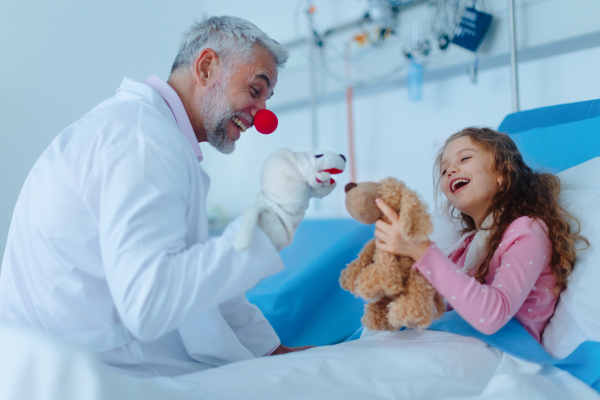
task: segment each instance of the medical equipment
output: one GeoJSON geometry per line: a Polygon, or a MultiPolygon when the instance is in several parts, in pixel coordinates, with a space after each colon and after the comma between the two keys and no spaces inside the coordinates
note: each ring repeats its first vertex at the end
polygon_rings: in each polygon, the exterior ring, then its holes
{"type": "Polygon", "coordinates": [[[462,18],[460,24],[456,25],[452,42],[453,43],[474,52],[476,51],[488,29],[492,19],[491,15],[475,9],[476,8],[467,8],[462,18]]]}

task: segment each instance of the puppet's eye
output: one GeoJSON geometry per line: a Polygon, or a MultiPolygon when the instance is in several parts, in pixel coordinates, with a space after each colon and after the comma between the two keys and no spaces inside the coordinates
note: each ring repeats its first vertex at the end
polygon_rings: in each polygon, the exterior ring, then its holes
{"type": "Polygon", "coordinates": [[[314,156],[316,157],[314,158],[319,158],[323,156],[323,154],[319,154],[314,156]]]}

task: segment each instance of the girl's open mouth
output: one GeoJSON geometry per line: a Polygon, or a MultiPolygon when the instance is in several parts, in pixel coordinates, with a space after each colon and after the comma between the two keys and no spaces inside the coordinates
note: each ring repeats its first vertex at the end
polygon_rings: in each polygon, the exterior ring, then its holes
{"type": "Polygon", "coordinates": [[[450,187],[452,193],[455,193],[456,191],[470,183],[470,180],[462,178],[460,178],[451,182],[450,187]]]}

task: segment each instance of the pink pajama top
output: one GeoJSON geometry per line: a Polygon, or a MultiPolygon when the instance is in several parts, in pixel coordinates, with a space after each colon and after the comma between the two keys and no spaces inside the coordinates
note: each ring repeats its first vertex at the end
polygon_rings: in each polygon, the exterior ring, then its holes
{"type": "Polygon", "coordinates": [[[419,270],[457,312],[476,329],[485,334],[494,334],[513,317],[522,324],[531,335],[539,342],[543,331],[549,319],[553,315],[557,298],[552,294],[556,280],[550,269],[551,243],[547,233],[547,227],[543,221],[526,217],[520,217],[511,223],[505,232],[500,243],[491,260],[488,274],[483,285],[461,269],[464,265],[468,248],[473,240],[473,236],[467,237],[459,248],[448,257],[433,243],[413,267],[419,270]]]}

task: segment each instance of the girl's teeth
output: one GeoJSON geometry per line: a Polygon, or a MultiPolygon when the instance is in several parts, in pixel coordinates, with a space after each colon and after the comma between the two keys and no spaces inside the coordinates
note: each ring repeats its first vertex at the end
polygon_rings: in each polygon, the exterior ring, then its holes
{"type": "Polygon", "coordinates": [[[464,179],[458,179],[452,183],[452,192],[454,192],[457,184],[463,182],[467,184],[469,183],[469,181],[464,179]]]}

